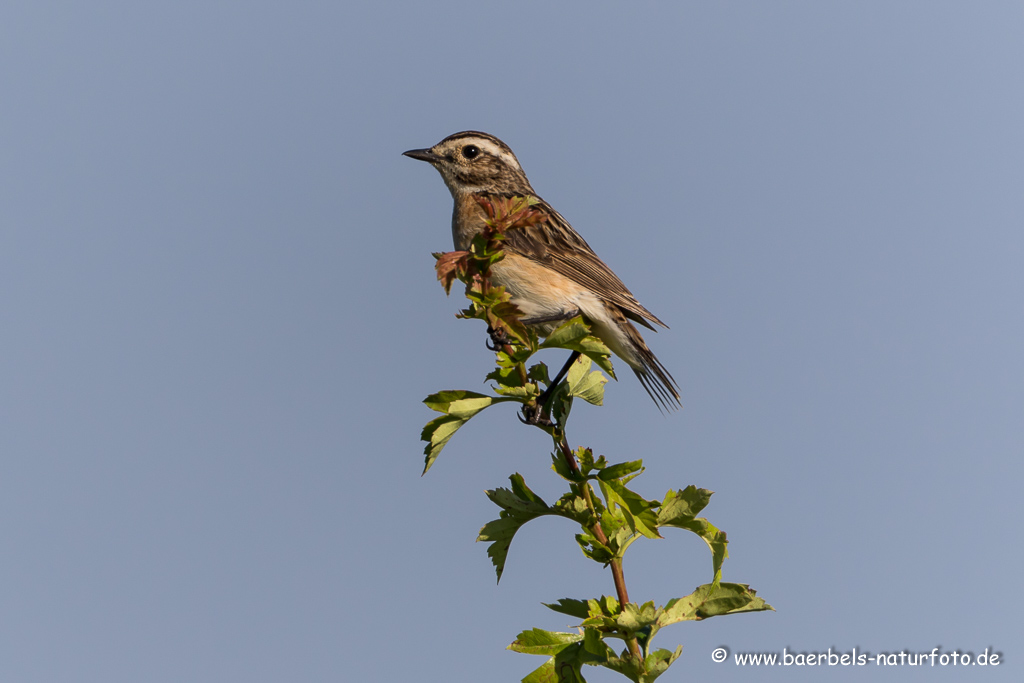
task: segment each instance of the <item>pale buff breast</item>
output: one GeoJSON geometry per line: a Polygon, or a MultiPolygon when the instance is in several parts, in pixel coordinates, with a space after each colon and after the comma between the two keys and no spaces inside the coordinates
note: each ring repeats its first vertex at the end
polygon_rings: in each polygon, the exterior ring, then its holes
{"type": "MultiPolygon", "coordinates": [[[[522,312],[524,319],[553,317],[579,310],[592,322],[594,332],[617,355],[635,368],[639,363],[625,327],[629,325],[621,315],[615,316],[606,303],[589,290],[570,279],[529,259],[506,251],[505,258],[491,267],[492,283],[504,286],[522,312]]],[[[538,331],[543,335],[549,333],[560,323],[556,322],[537,325],[538,331]]]]}

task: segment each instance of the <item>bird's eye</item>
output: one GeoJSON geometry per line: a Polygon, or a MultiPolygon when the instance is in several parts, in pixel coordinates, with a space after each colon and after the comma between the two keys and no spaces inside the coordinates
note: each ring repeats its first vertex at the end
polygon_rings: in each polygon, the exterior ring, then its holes
{"type": "Polygon", "coordinates": [[[472,159],[478,156],[480,152],[479,148],[474,145],[466,145],[462,150],[463,156],[467,159],[472,159]]]}

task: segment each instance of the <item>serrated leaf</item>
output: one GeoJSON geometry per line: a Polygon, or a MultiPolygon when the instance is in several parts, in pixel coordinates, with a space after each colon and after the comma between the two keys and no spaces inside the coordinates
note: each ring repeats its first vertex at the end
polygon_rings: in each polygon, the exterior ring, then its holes
{"type": "Polygon", "coordinates": [[[424,399],[424,403],[432,409],[446,414],[427,423],[421,433],[421,440],[428,442],[424,448],[425,460],[423,475],[428,471],[440,453],[456,431],[477,413],[493,404],[514,400],[507,397],[491,397],[473,392],[458,390],[450,390],[433,394],[424,399]]]}
{"type": "Polygon", "coordinates": [[[679,645],[674,652],[664,649],[658,649],[648,655],[645,659],[645,663],[646,675],[641,679],[642,683],[650,683],[667,670],[672,663],[681,655],[683,646],[679,645]]]}
{"type": "Polygon", "coordinates": [[[423,429],[421,433],[421,440],[428,442],[424,449],[425,457],[425,464],[422,474],[427,472],[452,436],[468,420],[450,415],[443,415],[429,422],[423,429]]]}
{"type": "MultiPolygon", "coordinates": [[[[555,659],[552,657],[539,667],[521,679],[521,683],[559,683],[555,667],[555,659]]],[[[512,649],[511,646],[506,649],[512,649]]]]}
{"type": "Polygon", "coordinates": [[[591,470],[601,467],[599,463],[603,456],[595,462],[592,449],[585,447],[578,447],[574,453],[577,460],[580,471],[583,475],[589,474],[591,470]]]}
{"type": "Polygon", "coordinates": [[[609,539],[609,545],[618,557],[622,557],[625,551],[634,540],[639,537],[628,525],[621,525],[611,533],[609,539]]]}
{"type": "Polygon", "coordinates": [[[567,374],[567,383],[569,387],[569,393],[573,396],[579,397],[594,405],[603,405],[604,385],[609,380],[599,371],[590,371],[592,360],[586,356],[580,356],[570,368],[567,374]]]}
{"type": "Polygon", "coordinates": [[[571,410],[573,398],[569,392],[568,385],[564,383],[560,383],[556,388],[550,398],[551,412],[551,416],[555,424],[564,429],[571,410]]]}
{"type": "Polygon", "coordinates": [[[713,582],[717,584],[721,579],[721,569],[724,561],[728,556],[728,541],[726,533],[722,531],[703,518],[697,518],[688,522],[683,522],[666,525],[686,529],[701,537],[707,544],[712,553],[713,559],[713,582]]]}
{"type": "Polygon", "coordinates": [[[508,356],[502,351],[497,352],[497,361],[498,367],[486,375],[484,379],[496,381],[503,387],[508,387],[517,388],[523,386],[522,378],[516,366],[512,363],[508,361],[508,356]]]}
{"type": "Polygon", "coordinates": [[[708,504],[713,492],[706,489],[700,489],[691,485],[681,490],[668,492],[661,506],[659,513],[659,525],[671,525],[674,519],[693,518],[703,510],[708,504]]]}
{"type": "Polygon", "coordinates": [[[623,510],[620,506],[616,505],[604,509],[606,510],[600,515],[600,524],[605,533],[608,540],[607,545],[615,555],[621,556],[623,548],[628,546],[628,539],[635,535],[634,527],[627,511],[623,510]]]}
{"type": "Polygon", "coordinates": [[[535,516],[545,514],[549,512],[548,506],[542,501],[535,501],[522,498],[510,490],[502,488],[498,488],[493,490],[485,492],[492,502],[506,510],[510,511],[534,514],[535,516]]]}
{"type": "Polygon", "coordinates": [[[570,348],[570,345],[576,344],[587,337],[591,335],[589,327],[583,322],[581,317],[577,316],[559,326],[549,334],[541,344],[541,348],[570,348]]]}
{"type": "Polygon", "coordinates": [[[495,403],[509,400],[504,398],[489,396],[471,391],[459,390],[448,390],[435,393],[425,398],[422,402],[433,410],[444,413],[467,418],[471,417],[481,410],[495,403]]]}
{"type": "Polygon", "coordinates": [[[575,520],[575,513],[558,505],[549,506],[526,486],[520,474],[510,476],[512,490],[501,488],[485,492],[489,499],[502,509],[499,518],[488,523],[481,528],[477,540],[490,543],[487,552],[492,561],[499,581],[503,572],[509,547],[517,531],[527,522],[540,516],[547,515],[564,517],[575,520]]]}
{"type": "Polygon", "coordinates": [[[556,451],[552,453],[552,469],[561,477],[569,481],[577,481],[581,479],[570,469],[568,464],[562,454],[556,451]]]}
{"type": "Polygon", "coordinates": [[[636,472],[640,472],[644,469],[642,460],[638,460],[627,462],[614,464],[606,467],[599,471],[597,475],[599,479],[607,481],[620,479],[636,472]]]}
{"type": "Polygon", "coordinates": [[[643,681],[644,670],[642,664],[626,652],[620,657],[611,657],[602,665],[607,668],[617,672],[628,678],[636,683],[643,681]]]}
{"type": "Polygon", "coordinates": [[[494,303],[489,306],[486,315],[486,320],[490,328],[494,330],[502,330],[521,345],[526,346],[530,344],[530,337],[526,327],[520,320],[521,312],[515,305],[508,301],[503,301],[499,303],[494,303]]]}
{"type": "Polygon", "coordinates": [[[673,599],[666,604],[658,620],[659,627],[682,621],[699,620],[731,613],[770,610],[774,609],[762,599],[756,596],[756,591],[750,589],[748,585],[723,582],[717,585],[707,584],[700,586],[691,594],[682,598],[673,599]]]}
{"type": "Polygon", "coordinates": [[[583,661],[580,656],[583,652],[581,644],[574,644],[560,652],[522,679],[522,683],[586,683],[581,673],[583,661]]]}
{"type": "Polygon", "coordinates": [[[541,655],[553,655],[574,644],[581,642],[585,636],[579,633],[553,632],[535,628],[521,632],[513,643],[506,648],[519,653],[541,655]]]}
{"type": "Polygon", "coordinates": [[[601,663],[604,659],[600,650],[600,644],[592,643],[592,638],[586,638],[583,634],[575,633],[550,632],[535,628],[521,633],[507,649],[528,654],[543,655],[550,655],[551,659],[522,679],[523,683],[586,683],[580,672],[583,663],[601,663]]]}
{"type": "Polygon", "coordinates": [[[512,491],[519,499],[527,501],[532,504],[546,510],[548,507],[546,503],[525,484],[525,481],[521,474],[517,473],[510,476],[510,482],[512,486],[512,491]]]}
{"type": "Polygon", "coordinates": [[[468,252],[462,251],[453,251],[455,252],[439,253],[433,254],[436,259],[435,268],[437,278],[445,289],[446,295],[450,294],[451,287],[455,279],[461,276],[464,276],[466,272],[468,252]]]}
{"type": "Polygon", "coordinates": [[[578,534],[574,537],[586,557],[602,564],[608,564],[615,556],[614,552],[607,546],[603,544],[590,534],[578,534]]]}
{"type": "Polygon", "coordinates": [[[528,379],[534,382],[542,383],[546,386],[550,384],[550,380],[547,367],[543,362],[538,362],[530,367],[527,373],[528,379]]]}
{"type": "Polygon", "coordinates": [[[713,584],[717,584],[721,579],[721,568],[724,561],[728,556],[728,541],[726,533],[703,518],[696,518],[695,515],[706,507],[713,492],[705,489],[699,489],[691,485],[683,490],[668,492],[658,513],[658,527],[674,527],[688,530],[702,538],[707,544],[713,555],[713,584]]]}
{"type": "Polygon", "coordinates": [[[590,616],[589,605],[587,601],[566,598],[562,598],[556,603],[552,604],[542,603],[551,610],[581,619],[585,619],[590,616]]]}
{"type": "Polygon", "coordinates": [[[649,538],[662,538],[657,529],[657,515],[655,511],[660,504],[659,502],[646,500],[616,480],[606,481],[600,478],[598,482],[607,501],[619,505],[625,514],[627,523],[632,531],[640,533],[649,538]]]}
{"type": "Polygon", "coordinates": [[[534,384],[528,384],[524,386],[514,387],[500,385],[492,387],[496,393],[526,403],[532,398],[538,397],[540,393],[534,384]]]}
{"type": "Polygon", "coordinates": [[[613,378],[615,378],[614,370],[610,359],[611,351],[600,339],[592,335],[588,326],[584,323],[582,318],[577,316],[558,327],[540,344],[539,348],[560,348],[578,351],[589,358],[613,378]]]}
{"type": "Polygon", "coordinates": [[[634,603],[627,603],[621,607],[622,609],[616,620],[617,627],[621,630],[629,632],[634,632],[655,624],[657,617],[657,611],[652,601],[638,606],[634,603]]]}
{"type": "Polygon", "coordinates": [[[611,649],[603,640],[601,634],[597,629],[592,628],[584,629],[584,641],[583,648],[586,654],[585,658],[581,656],[587,664],[602,664],[608,660],[608,658],[614,656],[614,652],[611,649]]]}

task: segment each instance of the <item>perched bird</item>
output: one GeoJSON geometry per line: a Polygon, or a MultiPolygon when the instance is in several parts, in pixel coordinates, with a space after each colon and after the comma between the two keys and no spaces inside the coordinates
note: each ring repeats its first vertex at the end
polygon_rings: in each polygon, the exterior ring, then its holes
{"type": "Polygon", "coordinates": [[[522,323],[535,327],[542,336],[549,333],[560,323],[582,313],[590,323],[593,333],[632,368],[649,395],[663,408],[679,407],[678,387],[669,372],[654,355],[631,320],[653,330],[651,322],[668,327],[642,305],[559,213],[537,196],[512,150],[498,138],[482,132],[466,131],[451,135],[430,148],[405,151],[403,155],[432,164],[440,173],[454,200],[452,227],[455,250],[466,250],[474,236],[485,227],[485,213],[475,197],[532,197],[539,201],[533,208],[547,215],[541,223],[508,231],[503,244],[505,258],[491,267],[491,282],[504,287],[522,312],[522,323]]]}

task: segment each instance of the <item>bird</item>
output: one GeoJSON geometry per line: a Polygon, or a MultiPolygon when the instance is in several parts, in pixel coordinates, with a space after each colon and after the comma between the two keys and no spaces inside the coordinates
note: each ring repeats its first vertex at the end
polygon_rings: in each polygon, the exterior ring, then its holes
{"type": "Polygon", "coordinates": [[[495,136],[477,131],[464,131],[450,135],[430,148],[406,150],[404,156],[427,162],[439,172],[453,198],[452,233],[455,250],[467,250],[474,236],[485,228],[486,215],[477,198],[525,197],[537,201],[531,208],[542,213],[543,219],[532,225],[514,228],[505,233],[504,259],[491,266],[491,282],[503,286],[522,313],[521,321],[545,336],[564,321],[582,314],[591,326],[592,333],[633,370],[646,392],[662,410],[680,407],[679,385],[650,349],[633,322],[655,331],[653,323],[667,329],[667,325],[643,306],[570,224],[549,204],[536,194],[512,149],[495,136]]]}

